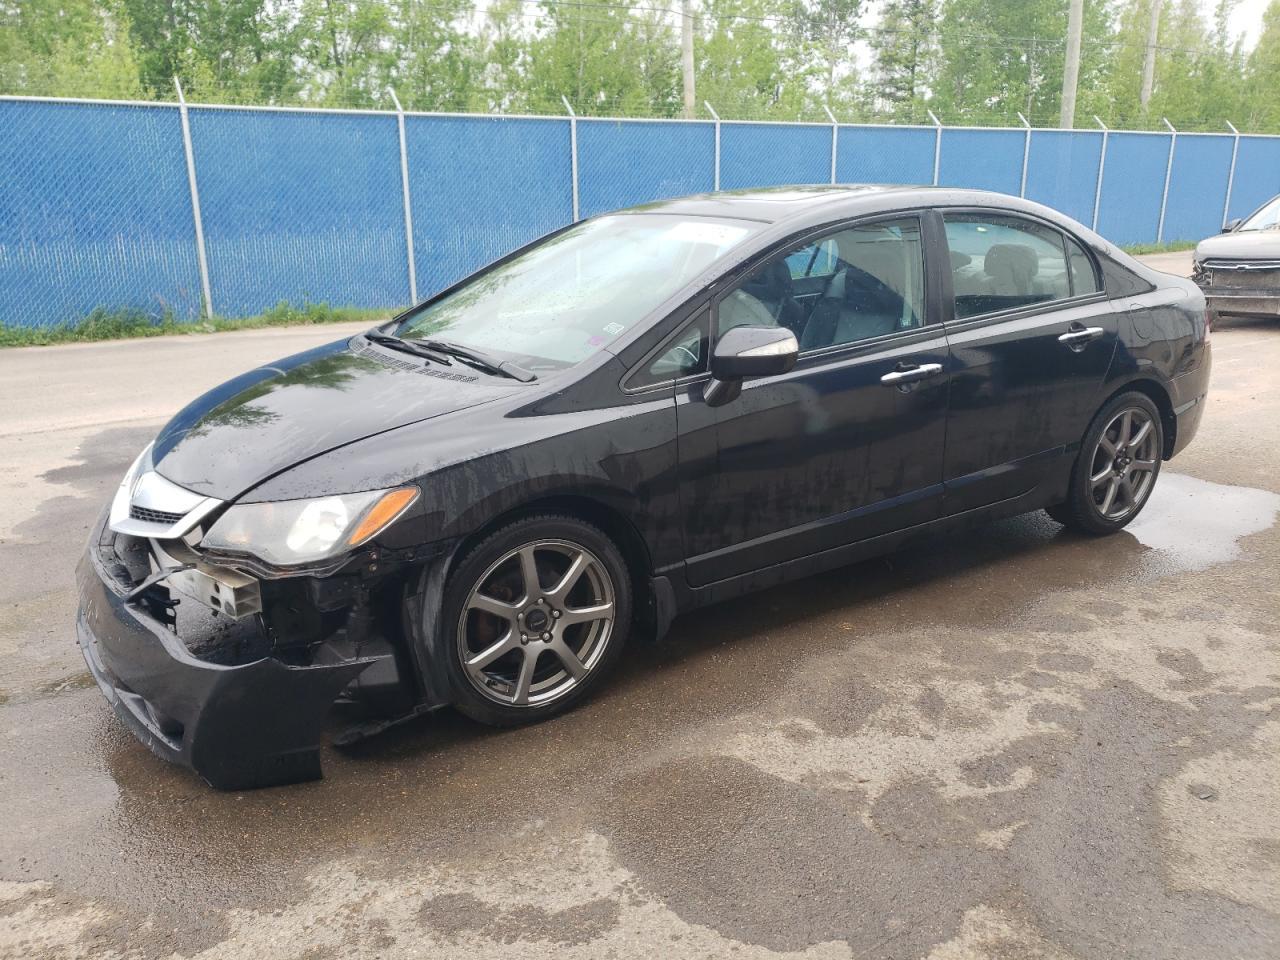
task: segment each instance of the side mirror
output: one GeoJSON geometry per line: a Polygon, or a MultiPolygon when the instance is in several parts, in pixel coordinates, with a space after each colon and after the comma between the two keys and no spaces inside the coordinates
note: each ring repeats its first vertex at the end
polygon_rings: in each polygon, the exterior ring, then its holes
{"type": "Polygon", "coordinates": [[[1226,223],[1223,229],[1224,233],[1234,232],[1241,224],[1243,222],[1242,218],[1234,218],[1226,223]]]}
{"type": "Polygon", "coordinates": [[[712,379],[704,390],[704,399],[708,404],[716,405],[728,402],[738,396],[743,378],[783,374],[794,368],[798,360],[799,345],[793,332],[783,327],[765,327],[739,326],[726,331],[718,340],[711,358],[710,369],[712,379]]]}

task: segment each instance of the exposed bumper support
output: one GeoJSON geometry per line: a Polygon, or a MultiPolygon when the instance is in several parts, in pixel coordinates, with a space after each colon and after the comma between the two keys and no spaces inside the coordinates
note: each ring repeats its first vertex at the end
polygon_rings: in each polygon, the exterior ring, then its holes
{"type": "Polygon", "coordinates": [[[1205,289],[1208,310],[1215,315],[1224,316],[1280,317],[1280,294],[1270,291],[1253,293],[1247,292],[1235,292],[1229,293],[1211,292],[1205,289]]]}
{"type": "Polygon", "coordinates": [[[217,664],[194,657],[178,637],[139,603],[125,601],[128,585],[120,582],[104,563],[101,548],[103,530],[101,522],[77,571],[80,598],[77,637],[90,671],[115,710],[139,738],[159,757],[191,768],[215,788],[232,790],[275,785],[317,778],[321,775],[318,750],[321,727],[331,704],[347,685],[380,657],[360,658],[334,664],[294,666],[269,657],[240,665],[217,664]]]}

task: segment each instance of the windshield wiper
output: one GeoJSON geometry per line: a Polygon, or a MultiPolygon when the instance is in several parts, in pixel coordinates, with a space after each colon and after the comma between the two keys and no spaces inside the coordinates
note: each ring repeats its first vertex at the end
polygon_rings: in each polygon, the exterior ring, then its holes
{"type": "Polygon", "coordinates": [[[537,379],[536,375],[508,361],[502,361],[471,348],[436,339],[416,339],[412,342],[437,351],[451,355],[489,372],[524,382],[531,382],[537,379]]]}
{"type": "Polygon", "coordinates": [[[452,361],[438,352],[427,348],[426,344],[421,341],[404,339],[398,336],[372,331],[364,334],[367,340],[387,347],[414,355],[447,366],[452,366],[452,361]]]}

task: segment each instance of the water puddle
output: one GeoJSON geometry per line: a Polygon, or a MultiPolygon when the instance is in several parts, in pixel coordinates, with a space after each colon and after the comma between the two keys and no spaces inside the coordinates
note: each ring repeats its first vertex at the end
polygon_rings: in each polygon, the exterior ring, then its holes
{"type": "Polygon", "coordinates": [[[1236,559],[1241,554],[1240,539],[1271,527],[1280,511],[1280,494],[1258,489],[1214,483],[1183,475],[1161,472],[1150,501],[1142,512],[1125,530],[1144,546],[1161,552],[1169,564],[1181,570],[1196,571],[1236,559]]]}

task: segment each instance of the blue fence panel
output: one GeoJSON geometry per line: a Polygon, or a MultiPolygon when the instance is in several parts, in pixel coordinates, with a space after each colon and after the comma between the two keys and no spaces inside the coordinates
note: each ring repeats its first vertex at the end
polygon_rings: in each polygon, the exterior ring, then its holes
{"type": "Polygon", "coordinates": [[[1115,244],[1151,243],[1156,241],[1170,139],[1170,135],[1113,132],[1109,135],[1099,217],[1098,232],[1115,244]]]}
{"type": "Polygon", "coordinates": [[[842,183],[919,184],[932,184],[935,131],[929,128],[841,126],[838,135],[837,180],[842,183]]]}
{"type": "Polygon", "coordinates": [[[1228,219],[1246,217],[1269,199],[1280,193],[1280,137],[1256,137],[1242,136],[1240,140],[1228,219]]]}
{"type": "Polygon", "coordinates": [[[1025,139],[1023,130],[971,130],[943,128],[939,172],[939,184],[953,186],[993,190],[1014,195],[1019,194],[1025,139]]]}
{"type": "Polygon", "coordinates": [[[210,109],[190,108],[190,119],[204,225],[214,312],[230,317],[258,313],[281,302],[381,307],[404,304],[409,300],[397,127],[394,115],[210,109]]]}
{"type": "Polygon", "coordinates": [[[1233,142],[1232,136],[1185,134],[1178,137],[1175,149],[1162,237],[1164,241],[1198,240],[1221,231],[1233,142]]]}
{"type": "Polygon", "coordinates": [[[714,123],[700,123],[581,119],[578,123],[580,215],[585,218],[596,214],[655,200],[709,191],[714,188],[714,123]]]}
{"type": "Polygon", "coordinates": [[[11,101],[0,102],[0,283],[0,324],[35,328],[80,320],[96,308],[137,310],[158,318],[168,310],[181,320],[198,317],[201,299],[192,214],[178,110],[174,108],[11,101]]]}
{"type": "Polygon", "coordinates": [[[1071,216],[1086,226],[1091,227],[1103,137],[1102,132],[1033,131],[1029,155],[1026,196],[1071,216]]]}
{"type": "Polygon", "coordinates": [[[569,121],[556,119],[408,116],[406,122],[419,298],[424,298],[516,248],[572,221],[572,181],[569,121]]]}
{"type": "Polygon", "coordinates": [[[826,183],[830,181],[831,127],[818,125],[726,123],[721,127],[721,188],[728,189],[795,184],[826,183]]]}
{"type": "MultiPolygon", "coordinates": [[[[196,319],[200,310],[200,283],[179,113],[174,106],[0,100],[0,298],[0,323],[30,327],[77,321],[98,307],[196,319]]],[[[255,313],[282,301],[393,307],[409,300],[397,123],[394,114],[193,107],[190,112],[215,311],[232,316],[255,313]]],[[[419,295],[426,296],[517,247],[569,222],[573,214],[569,119],[411,114],[405,117],[419,295]]],[[[703,122],[600,120],[579,120],[579,195],[582,216],[713,187],[714,124],[703,122]]],[[[721,127],[721,184],[724,189],[812,182],[830,179],[830,125],[728,122],[721,127]]],[[[1099,232],[1121,245],[1155,241],[1171,135],[1116,131],[1110,134],[1099,204],[1099,232]]],[[[1218,230],[1225,200],[1233,137],[1188,134],[1178,137],[1165,212],[1165,240],[1195,239],[1218,230]]],[[[1102,133],[1042,130],[1031,132],[1026,195],[1088,223],[1092,220],[1102,133]]],[[[850,125],[837,128],[839,182],[928,183],[933,179],[934,128],[850,125]]],[[[944,128],[939,182],[1017,193],[1022,170],[1023,130],[944,128]]],[[[1244,216],[1280,191],[1280,137],[1245,136],[1241,138],[1228,216],[1244,216]]]]}

